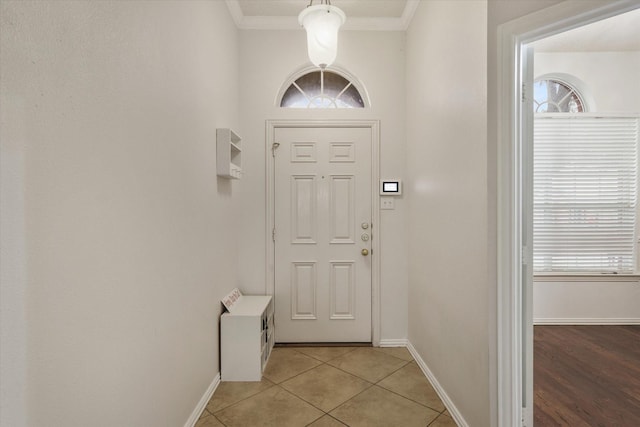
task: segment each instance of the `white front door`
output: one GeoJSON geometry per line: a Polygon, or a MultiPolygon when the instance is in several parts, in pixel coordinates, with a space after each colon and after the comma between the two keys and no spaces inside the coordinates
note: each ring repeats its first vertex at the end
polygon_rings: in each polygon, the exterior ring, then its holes
{"type": "Polygon", "coordinates": [[[372,128],[277,128],[275,132],[275,177],[274,182],[275,204],[275,333],[277,342],[372,342],[371,308],[372,168],[372,128]]]}

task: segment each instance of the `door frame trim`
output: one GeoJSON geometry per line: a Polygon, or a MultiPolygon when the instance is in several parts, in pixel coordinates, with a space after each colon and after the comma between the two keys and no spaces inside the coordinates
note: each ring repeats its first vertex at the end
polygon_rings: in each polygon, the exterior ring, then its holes
{"type": "Polygon", "coordinates": [[[380,280],[381,240],[379,198],[378,184],[380,177],[380,120],[266,120],[265,131],[265,186],[266,194],[265,207],[266,211],[265,238],[265,294],[270,295],[275,295],[275,243],[272,237],[272,231],[275,226],[275,205],[274,201],[275,175],[275,159],[272,153],[272,147],[275,142],[275,131],[279,128],[369,128],[371,132],[372,156],[371,173],[372,219],[371,260],[372,264],[371,279],[371,332],[372,344],[378,347],[380,343],[381,321],[380,280]]]}
{"type": "Polygon", "coordinates": [[[530,291],[523,282],[521,272],[523,260],[522,227],[521,219],[523,206],[521,187],[523,174],[532,171],[532,159],[526,160],[522,154],[533,145],[533,132],[526,132],[527,120],[520,106],[525,78],[522,68],[523,47],[528,43],[606,18],[639,8],[637,0],[617,0],[610,2],[591,2],[565,1],[502,24],[497,29],[497,154],[497,252],[496,339],[493,359],[497,373],[491,392],[493,402],[491,410],[492,424],[502,427],[529,425],[532,419],[531,408],[523,408],[522,396],[533,392],[533,383],[526,380],[532,378],[533,365],[523,367],[523,345],[533,345],[532,338],[524,336],[523,326],[532,321],[533,302],[530,291]]]}

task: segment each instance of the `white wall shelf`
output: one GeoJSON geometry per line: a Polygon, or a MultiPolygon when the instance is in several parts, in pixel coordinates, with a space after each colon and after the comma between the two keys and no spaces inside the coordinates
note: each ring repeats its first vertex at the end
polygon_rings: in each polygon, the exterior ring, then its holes
{"type": "Polygon", "coordinates": [[[241,149],[241,138],[234,132],[230,129],[226,128],[218,128],[216,131],[216,158],[217,175],[223,177],[233,179],[240,179],[242,174],[241,149]]]}
{"type": "Polygon", "coordinates": [[[233,312],[224,312],[221,317],[221,381],[260,381],[273,347],[274,341],[273,301],[271,296],[243,296],[234,304],[233,312]]]}

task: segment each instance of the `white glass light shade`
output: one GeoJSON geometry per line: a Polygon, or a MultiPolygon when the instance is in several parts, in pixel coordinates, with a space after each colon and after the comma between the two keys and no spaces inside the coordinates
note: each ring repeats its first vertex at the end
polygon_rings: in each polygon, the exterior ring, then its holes
{"type": "Polygon", "coordinates": [[[300,13],[299,18],[299,23],[305,28],[307,35],[308,54],[310,59],[313,64],[323,69],[330,65],[335,61],[337,54],[338,33],[339,29],[346,19],[345,13],[337,7],[325,4],[309,6],[300,13]]]}

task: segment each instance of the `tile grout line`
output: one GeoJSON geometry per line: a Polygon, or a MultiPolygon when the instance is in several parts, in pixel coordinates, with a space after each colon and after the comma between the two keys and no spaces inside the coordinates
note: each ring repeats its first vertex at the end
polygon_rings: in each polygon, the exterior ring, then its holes
{"type": "MultiPolygon", "coordinates": [[[[214,412],[209,411],[205,406],[205,411],[222,423],[215,415],[217,413],[237,405],[240,403],[245,401],[271,389],[273,386],[279,386],[283,390],[302,400],[317,409],[328,415],[328,413],[319,408],[318,408],[300,397],[281,386],[281,384],[310,371],[320,366],[325,365],[333,367],[333,366],[315,357],[306,354],[297,350],[293,347],[289,347],[295,352],[310,358],[316,361],[320,362],[320,364],[312,367],[278,383],[271,380],[263,374],[262,377],[268,380],[272,385],[266,389],[256,393],[252,394],[214,412]]],[[[351,373],[341,370],[341,371],[367,382],[373,386],[373,383],[351,373]]],[[[355,347],[345,354],[347,354],[357,349],[359,347],[355,347]]],[[[328,360],[332,360],[342,356],[344,355],[341,355],[328,360]]],[[[210,401],[215,397],[213,395],[210,401]]]]}
{"type": "MultiPolygon", "coordinates": [[[[375,385],[375,383],[373,383],[352,373],[343,370],[327,363],[328,362],[324,362],[307,371],[303,372],[288,379],[277,385],[279,385],[290,380],[319,367],[323,365],[333,368],[351,376],[366,382],[368,385],[366,388],[359,392],[355,395],[340,404],[331,410],[332,411],[343,404],[350,400],[354,397],[366,390],[375,385]]],[[[287,388],[281,387],[286,391],[321,411],[328,415],[329,413],[309,402],[302,397],[298,395],[293,392],[286,389],[287,388]]]]}
{"type": "Polygon", "coordinates": [[[396,392],[376,383],[375,385],[391,393],[424,407],[437,413],[438,413],[438,416],[442,414],[446,409],[446,408],[442,411],[440,411],[425,404],[403,395],[396,392]]]}
{"type": "Polygon", "coordinates": [[[280,387],[282,390],[299,399],[308,404],[314,408],[322,412],[323,415],[312,421],[312,423],[323,417],[324,415],[328,415],[328,413],[323,410],[324,409],[319,408],[310,402],[299,396],[291,391],[284,388],[285,387],[280,387]]]}
{"type": "MultiPolygon", "coordinates": [[[[344,402],[332,409],[331,411],[333,411],[344,405],[355,398],[373,387],[378,387],[385,391],[387,391],[401,398],[417,404],[430,410],[437,413],[436,417],[427,425],[427,427],[437,420],[443,414],[446,409],[441,412],[438,411],[425,405],[387,389],[381,386],[376,383],[370,383],[370,386],[363,390],[359,392],[344,402]]],[[[331,415],[329,411],[324,414],[328,415],[342,423],[348,426],[345,422],[331,415]]]]}
{"type": "MultiPolygon", "coordinates": [[[[373,382],[358,375],[351,372],[349,372],[339,367],[332,365],[328,363],[329,361],[328,361],[324,363],[328,364],[333,367],[351,375],[355,376],[368,382],[374,385],[401,369],[405,366],[413,361],[407,361],[403,359],[393,356],[387,354],[387,355],[406,363],[401,366],[389,374],[379,380],[375,382],[373,382]]],[[[330,361],[336,359],[343,356],[340,356],[335,358],[330,360],[330,361]]]]}
{"type": "MultiPolygon", "coordinates": [[[[421,405],[440,414],[446,411],[446,406],[442,411],[438,411],[438,410],[422,403],[408,397],[402,395],[398,393],[379,384],[379,383],[383,381],[397,372],[404,368],[411,363],[416,361],[412,360],[412,361],[408,362],[404,365],[391,373],[374,384],[381,388],[406,399],[421,405]]],[[[421,373],[421,378],[424,377],[421,373]]],[[[441,399],[438,397],[441,402],[442,403],[441,399]]]]}
{"type": "Polygon", "coordinates": [[[438,418],[446,411],[446,407],[441,411],[424,404],[408,397],[402,395],[379,384],[380,383],[397,372],[404,368],[411,363],[416,361],[413,358],[409,361],[388,354],[384,352],[380,352],[382,353],[395,358],[401,360],[405,363],[401,366],[376,382],[372,383],[368,380],[361,377],[355,374],[341,369],[332,365],[329,365],[341,371],[364,380],[368,382],[372,385],[359,393],[353,396],[349,399],[338,406],[338,407],[343,405],[357,396],[363,392],[370,389],[373,386],[377,386],[382,389],[398,396],[402,398],[415,403],[419,405],[435,412],[438,414],[432,422],[433,422],[438,418]]]}
{"type": "MultiPolygon", "coordinates": [[[[375,350],[372,346],[371,349],[404,362],[404,364],[377,381],[373,382],[354,373],[345,370],[339,367],[329,364],[328,362],[339,358],[358,349],[357,347],[342,355],[335,357],[326,361],[321,361],[322,363],[306,371],[300,373],[276,385],[281,384],[294,378],[310,371],[323,365],[331,367],[351,376],[358,378],[370,384],[369,386],[336,407],[331,410],[333,410],[351,400],[363,392],[369,389],[373,386],[377,386],[398,396],[420,405],[436,412],[440,415],[442,412],[402,395],[386,388],[386,387],[379,385],[380,382],[402,369],[411,363],[416,361],[413,358],[409,361],[397,357],[381,351],[375,350]]],[[[317,407],[291,391],[290,393],[313,406],[314,407],[324,412],[325,411],[317,407]]],[[[307,354],[296,350],[292,347],[297,352],[305,355],[307,354]]],[[[329,411],[324,413],[329,415],[329,411]]],[[[315,360],[319,360],[320,359],[314,358],[315,360]]],[[[307,355],[308,356],[313,358],[312,356],[307,355]]]]}
{"type": "Polygon", "coordinates": [[[375,385],[376,383],[362,377],[351,372],[349,372],[339,367],[332,365],[328,363],[324,363],[328,366],[338,370],[344,373],[362,380],[372,385],[375,385]]]}
{"type": "MultiPolygon", "coordinates": [[[[277,383],[271,380],[267,377],[263,376],[275,385],[279,385],[290,380],[295,378],[312,370],[326,363],[322,362],[318,365],[316,365],[312,367],[300,372],[277,383]]],[[[316,360],[318,359],[313,359],[316,360]]]]}
{"type": "MultiPolygon", "coordinates": [[[[224,423],[212,413],[205,408],[205,410],[209,415],[209,416],[213,418],[222,425],[222,426],[227,427],[225,423],[224,423]]],[[[202,418],[203,420],[202,416],[196,421],[196,425],[202,418]]],[[[205,418],[207,418],[206,416],[205,418]]]]}
{"type": "MultiPolygon", "coordinates": [[[[324,415],[313,421],[314,422],[326,415],[348,426],[341,420],[332,416],[330,412],[349,402],[364,392],[377,385],[377,383],[381,381],[411,363],[411,361],[407,361],[383,352],[379,352],[399,360],[405,363],[397,369],[393,371],[376,382],[372,382],[360,376],[337,367],[328,363],[333,360],[337,359],[350,353],[356,350],[358,348],[355,348],[344,354],[330,359],[326,361],[322,361],[312,356],[308,355],[293,348],[296,352],[312,358],[321,362],[321,364],[300,373],[277,384],[276,385],[281,387],[284,390],[315,408],[321,411],[324,415]],[[304,399],[304,398],[286,389],[280,385],[290,380],[319,367],[325,365],[338,370],[346,374],[364,381],[370,385],[327,412],[304,399]]],[[[412,401],[403,396],[393,393],[403,398],[412,401]]],[[[388,390],[383,387],[377,386],[383,389],[388,390]]]]}
{"type": "MultiPolygon", "coordinates": [[[[355,398],[376,385],[377,384],[370,383],[370,386],[361,391],[357,393],[353,396],[331,410],[332,411],[333,411],[346,404],[355,398]]],[[[348,424],[347,424],[338,418],[337,418],[333,416],[329,413],[326,414],[328,415],[342,423],[348,426],[348,424]]]]}
{"type": "Polygon", "coordinates": [[[325,415],[327,416],[334,420],[342,425],[343,425],[347,427],[351,427],[349,425],[344,422],[333,416],[328,413],[325,415]]]}
{"type": "MultiPolygon", "coordinates": [[[[256,396],[265,392],[278,385],[272,381],[268,380],[272,385],[264,390],[255,393],[241,399],[216,411],[217,412],[213,412],[209,411],[205,406],[205,410],[211,414],[213,416],[215,416],[215,414],[227,409],[235,406],[242,402],[243,402],[256,396]]],[[[214,399],[215,393],[210,400],[210,401],[214,399]]]]}
{"type": "Polygon", "coordinates": [[[221,424],[225,427],[227,427],[227,425],[214,415],[212,414],[213,417],[221,424]]]}
{"type": "Polygon", "coordinates": [[[415,363],[415,359],[408,360],[371,347],[372,351],[386,355],[404,363],[401,366],[374,382],[329,363],[352,353],[361,347],[355,347],[344,353],[338,356],[332,357],[327,360],[322,360],[317,357],[298,350],[296,347],[290,347],[291,351],[309,358],[320,363],[296,374],[277,383],[263,375],[262,377],[271,383],[269,387],[259,392],[252,394],[214,412],[205,407],[205,411],[224,426],[227,426],[215,415],[218,413],[229,408],[231,408],[243,402],[269,390],[276,386],[281,390],[313,407],[322,413],[318,418],[314,420],[308,425],[312,424],[325,416],[325,415],[341,423],[347,425],[342,421],[329,413],[346,404],[374,386],[376,386],[401,398],[419,405],[437,413],[437,415],[427,426],[431,425],[446,412],[446,406],[441,412],[413,399],[402,395],[379,384],[413,362],[415,363]],[[302,397],[282,386],[286,382],[322,366],[323,365],[335,369],[350,376],[361,380],[367,383],[367,387],[362,390],[330,410],[326,411],[316,406],[302,397]]]}
{"type": "Polygon", "coordinates": [[[435,422],[442,417],[451,418],[453,421],[453,418],[448,416],[444,414],[444,411],[441,413],[433,420],[426,426],[428,427],[434,425],[435,422]]]}
{"type": "MultiPolygon", "coordinates": [[[[365,381],[371,384],[376,384],[360,376],[342,369],[333,365],[329,364],[329,362],[339,358],[345,355],[350,353],[358,348],[357,347],[344,354],[330,359],[326,361],[323,361],[319,359],[296,350],[294,347],[290,347],[295,351],[299,353],[308,357],[312,358],[320,363],[320,365],[317,365],[299,373],[278,383],[273,383],[278,385],[290,380],[310,371],[323,365],[327,365],[328,366],[339,370],[342,372],[350,375],[365,381]]],[[[269,381],[273,382],[266,377],[269,381]]]]}
{"type": "Polygon", "coordinates": [[[317,409],[323,413],[320,417],[314,420],[308,425],[312,424],[320,419],[326,415],[338,421],[343,424],[349,426],[339,419],[331,415],[330,412],[334,410],[343,405],[363,392],[374,386],[376,384],[369,383],[368,387],[364,389],[340,404],[333,408],[328,412],[316,406],[312,403],[306,400],[302,397],[282,387],[282,389],[297,398],[317,409]]]}
{"type": "MultiPolygon", "coordinates": [[[[288,347],[291,349],[305,356],[310,357],[323,363],[326,363],[332,360],[336,359],[352,352],[358,349],[359,348],[367,348],[365,347],[355,347],[350,349],[350,350],[343,354],[339,356],[333,357],[328,360],[322,360],[318,358],[298,350],[297,349],[296,347],[288,347]]],[[[312,347],[299,347],[302,348],[314,348],[312,347]]],[[[280,347],[283,348],[288,348],[286,347],[280,347]]],[[[323,348],[321,347],[315,347],[318,348],[323,348]]],[[[342,347],[343,348],[348,348],[346,347],[342,347]]],[[[340,347],[336,347],[336,348],[340,348],[340,347]]]]}

